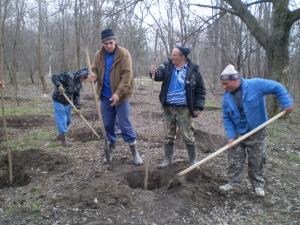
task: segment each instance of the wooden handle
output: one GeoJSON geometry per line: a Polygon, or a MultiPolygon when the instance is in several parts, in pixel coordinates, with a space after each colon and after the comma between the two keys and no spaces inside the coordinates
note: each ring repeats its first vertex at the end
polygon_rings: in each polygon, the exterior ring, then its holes
{"type": "Polygon", "coordinates": [[[93,132],[96,136],[99,140],[100,138],[100,136],[98,134],[88,122],[81,114],[78,109],[77,109],[73,103],[68,97],[65,93],[62,93],[64,97],[65,97],[68,102],[76,112],[81,118],[88,126],[93,132]]]}
{"type": "MultiPolygon", "coordinates": [[[[99,118],[101,130],[103,134],[105,141],[106,139],[106,132],[104,127],[104,123],[101,115],[101,111],[99,101],[98,95],[96,90],[95,83],[93,82],[91,82],[92,89],[95,101],[95,105],[98,118],[99,118]]],[[[85,50],[86,57],[86,61],[89,73],[93,72],[92,71],[92,69],[89,54],[87,47],[85,50]]]]}
{"type": "Polygon", "coordinates": [[[249,132],[242,136],[237,139],[230,144],[229,144],[225,146],[213,153],[208,156],[195,164],[176,174],[176,177],[180,177],[191,171],[199,166],[203,164],[209,160],[215,157],[223,152],[236,145],[250,136],[259,131],[273,122],[284,115],[287,112],[283,111],[281,112],[267,121],[249,132]]]}

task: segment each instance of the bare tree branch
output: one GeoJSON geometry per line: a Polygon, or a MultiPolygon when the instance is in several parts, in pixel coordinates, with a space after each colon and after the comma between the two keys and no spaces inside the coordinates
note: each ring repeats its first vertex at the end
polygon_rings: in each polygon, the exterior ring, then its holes
{"type": "Polygon", "coordinates": [[[291,27],[292,25],[295,21],[296,21],[300,19],[300,8],[299,8],[295,10],[290,12],[289,15],[289,17],[288,22],[291,27]]]}
{"type": "Polygon", "coordinates": [[[223,0],[227,3],[237,12],[237,14],[240,18],[247,26],[251,33],[256,39],[265,49],[268,47],[269,41],[269,36],[267,32],[260,24],[255,17],[248,9],[246,4],[245,4],[240,0],[223,0]]]}
{"type": "Polygon", "coordinates": [[[217,6],[213,6],[200,4],[188,4],[191,6],[196,6],[206,8],[218,9],[229,13],[234,14],[235,14],[236,16],[237,12],[229,8],[221,7],[217,6]]]}
{"type": "Polygon", "coordinates": [[[272,2],[271,0],[260,0],[258,1],[257,1],[246,4],[246,6],[249,6],[257,4],[265,3],[272,2]]]}

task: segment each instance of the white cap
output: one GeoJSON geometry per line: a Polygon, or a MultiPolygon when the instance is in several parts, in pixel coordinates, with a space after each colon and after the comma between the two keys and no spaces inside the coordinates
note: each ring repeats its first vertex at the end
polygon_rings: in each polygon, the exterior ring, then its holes
{"type": "Polygon", "coordinates": [[[222,72],[220,78],[222,80],[236,80],[240,78],[240,76],[238,72],[233,65],[229,64],[222,72]]]}
{"type": "Polygon", "coordinates": [[[233,65],[230,64],[227,66],[226,67],[221,74],[222,75],[228,75],[237,74],[238,72],[233,65]]]}

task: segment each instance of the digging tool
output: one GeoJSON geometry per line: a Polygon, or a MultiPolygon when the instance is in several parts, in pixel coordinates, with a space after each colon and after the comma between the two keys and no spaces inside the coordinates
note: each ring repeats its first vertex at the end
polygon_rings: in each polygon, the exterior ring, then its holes
{"type": "MultiPolygon", "coordinates": [[[[109,143],[107,139],[106,132],[104,127],[104,123],[101,114],[101,110],[98,97],[96,90],[95,83],[93,82],[91,82],[92,89],[95,100],[95,104],[96,110],[100,123],[101,130],[104,138],[105,146],[104,151],[107,164],[108,163],[112,162],[111,161],[109,146],[109,143]]],[[[88,50],[86,47],[85,51],[86,57],[86,61],[89,73],[93,72],[92,71],[90,59],[88,50]]]]}
{"type": "Polygon", "coordinates": [[[283,111],[278,114],[259,126],[247,133],[237,139],[231,143],[225,146],[213,153],[208,156],[195,164],[176,174],[174,178],[168,183],[167,189],[171,188],[172,187],[177,186],[181,183],[179,179],[180,178],[186,174],[190,172],[201,165],[213,158],[225,151],[241,142],[270,124],[284,115],[285,115],[286,111],[283,111]]]}
{"type": "Polygon", "coordinates": [[[73,103],[65,93],[62,93],[64,97],[65,97],[68,102],[72,107],[75,111],[86,124],[93,132],[98,139],[100,139],[100,136],[99,135],[88,122],[82,115],[73,103]]]}

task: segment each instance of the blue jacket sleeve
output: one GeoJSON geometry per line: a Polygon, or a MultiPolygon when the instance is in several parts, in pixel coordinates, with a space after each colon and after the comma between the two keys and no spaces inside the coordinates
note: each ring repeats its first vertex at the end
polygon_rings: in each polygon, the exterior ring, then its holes
{"type": "Polygon", "coordinates": [[[261,89],[264,95],[272,94],[276,96],[279,101],[282,108],[284,109],[292,106],[293,105],[293,101],[287,90],[283,85],[278,82],[271,80],[262,79],[258,78],[260,86],[261,89]]]}
{"type": "Polygon", "coordinates": [[[222,102],[223,119],[224,127],[228,141],[230,139],[236,139],[237,135],[236,134],[235,127],[231,119],[231,118],[226,109],[226,106],[224,100],[224,96],[222,102]]]}

